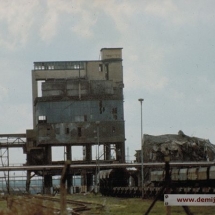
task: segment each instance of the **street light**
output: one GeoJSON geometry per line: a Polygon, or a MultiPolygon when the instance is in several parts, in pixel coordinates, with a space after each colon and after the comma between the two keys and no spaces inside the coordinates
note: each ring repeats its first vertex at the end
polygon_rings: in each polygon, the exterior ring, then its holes
{"type": "Polygon", "coordinates": [[[141,184],[142,196],[142,200],[144,197],[143,189],[144,181],[143,183],[144,179],[143,164],[143,141],[142,139],[143,135],[142,120],[142,102],[145,100],[141,98],[137,100],[140,101],[141,107],[141,184]]]}
{"type": "Polygon", "coordinates": [[[100,171],[99,164],[99,127],[100,121],[96,121],[97,130],[96,134],[97,132],[97,140],[96,155],[96,176],[95,180],[96,184],[96,193],[100,192],[99,191],[100,181],[99,182],[100,178],[99,171],[100,171]],[[98,179],[97,177],[98,174],[98,179]]]}

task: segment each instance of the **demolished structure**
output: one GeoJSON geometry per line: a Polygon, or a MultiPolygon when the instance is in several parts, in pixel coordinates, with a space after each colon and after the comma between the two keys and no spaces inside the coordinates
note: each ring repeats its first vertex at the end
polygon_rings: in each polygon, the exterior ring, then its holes
{"type": "MultiPolygon", "coordinates": [[[[170,156],[170,161],[174,162],[185,161],[215,161],[215,146],[208,140],[195,137],[191,137],[186,135],[180,130],[177,134],[172,134],[160,135],[156,136],[145,134],[143,140],[144,138],[143,149],[143,158],[144,162],[163,162],[165,156],[170,156]]],[[[141,163],[140,154],[140,150],[136,150],[136,161],[141,163]]]]}

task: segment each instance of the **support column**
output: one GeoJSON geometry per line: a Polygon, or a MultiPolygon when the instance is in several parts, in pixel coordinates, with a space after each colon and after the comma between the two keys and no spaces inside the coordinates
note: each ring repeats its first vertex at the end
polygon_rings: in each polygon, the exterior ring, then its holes
{"type": "Polygon", "coordinates": [[[87,173],[86,178],[87,176],[87,191],[91,191],[91,190],[93,183],[93,174],[91,173],[87,173]]]}
{"type": "Polygon", "coordinates": [[[45,147],[46,162],[48,164],[52,164],[52,152],[51,145],[50,147],[49,145],[45,147]]]}
{"type": "Polygon", "coordinates": [[[84,192],[84,194],[87,190],[87,177],[86,170],[82,170],[81,175],[81,192],[84,192]]]}
{"type": "MultiPolygon", "coordinates": [[[[51,194],[51,189],[53,185],[52,184],[52,176],[47,174],[47,171],[44,176],[44,194],[51,194]]],[[[48,145],[45,147],[46,163],[47,164],[52,164],[52,150],[50,145],[48,145]]]]}
{"type": "Polygon", "coordinates": [[[92,161],[92,146],[90,145],[86,145],[86,161],[92,161]]]}
{"type": "Polygon", "coordinates": [[[111,160],[111,145],[109,144],[104,144],[104,160],[111,160]]]}
{"type": "MultiPolygon", "coordinates": [[[[73,183],[72,176],[71,174],[68,174],[67,179],[67,193],[69,194],[73,193],[71,191],[73,183]]],[[[66,148],[66,159],[70,161],[72,160],[71,145],[67,145],[66,148]]]]}
{"type": "Polygon", "coordinates": [[[44,178],[44,194],[52,194],[52,192],[51,188],[53,187],[52,182],[52,176],[50,175],[45,175],[44,178]]]}
{"type": "Polygon", "coordinates": [[[66,155],[67,160],[70,160],[71,162],[72,158],[72,149],[71,145],[67,145],[66,148],[66,153],[67,157],[66,155]]]}
{"type": "Polygon", "coordinates": [[[31,175],[31,171],[28,170],[27,173],[26,186],[26,192],[29,193],[30,189],[31,175]]]}
{"type": "Polygon", "coordinates": [[[118,160],[118,161],[123,163],[124,161],[125,163],[125,150],[124,143],[122,142],[118,143],[115,144],[116,150],[116,160],[118,160]]]}

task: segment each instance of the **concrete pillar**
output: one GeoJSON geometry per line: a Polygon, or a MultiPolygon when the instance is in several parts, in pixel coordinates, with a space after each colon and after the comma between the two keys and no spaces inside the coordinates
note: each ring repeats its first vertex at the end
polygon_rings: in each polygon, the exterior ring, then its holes
{"type": "MultiPolygon", "coordinates": [[[[52,176],[50,175],[46,175],[46,174],[42,177],[44,177],[44,194],[51,194],[52,192],[52,176]]],[[[47,164],[52,164],[52,153],[51,146],[49,145],[47,146],[45,146],[46,163],[47,164]]]]}
{"type": "MultiPolygon", "coordinates": [[[[67,193],[69,194],[73,193],[71,191],[73,183],[72,175],[70,173],[67,177],[67,193]]],[[[72,159],[71,147],[72,146],[68,145],[66,147],[66,159],[71,161],[72,159]]]]}
{"type": "Polygon", "coordinates": [[[52,176],[50,175],[44,175],[44,194],[52,194],[52,189],[53,185],[52,184],[52,176]]]}
{"type": "Polygon", "coordinates": [[[116,150],[116,160],[118,160],[118,161],[123,163],[124,161],[125,163],[125,150],[124,143],[122,142],[118,143],[115,144],[116,150]]]}
{"type": "Polygon", "coordinates": [[[37,96],[38,98],[38,91],[37,80],[36,80],[34,71],[32,71],[32,99],[33,115],[33,128],[37,127],[36,126],[36,119],[35,110],[36,110],[35,108],[34,101],[37,96]]]}
{"type": "Polygon", "coordinates": [[[86,161],[92,161],[92,146],[90,145],[86,145],[86,161]]]}
{"type": "Polygon", "coordinates": [[[52,150],[50,145],[49,145],[45,147],[46,162],[46,164],[52,164],[52,150]]]}
{"type": "Polygon", "coordinates": [[[27,173],[26,186],[26,192],[30,193],[28,192],[30,192],[30,188],[31,176],[31,171],[28,170],[27,173]]]}
{"type": "Polygon", "coordinates": [[[86,178],[87,176],[87,191],[91,191],[91,189],[93,185],[93,174],[91,173],[87,173],[86,178]]]}
{"type": "Polygon", "coordinates": [[[81,175],[81,192],[87,192],[87,177],[86,170],[82,170],[81,175]]]}
{"type": "Polygon", "coordinates": [[[66,159],[68,160],[72,160],[72,149],[71,145],[67,145],[66,148],[66,159]]]}
{"type": "Polygon", "coordinates": [[[104,160],[110,160],[111,158],[111,145],[109,144],[104,144],[104,160]]]}

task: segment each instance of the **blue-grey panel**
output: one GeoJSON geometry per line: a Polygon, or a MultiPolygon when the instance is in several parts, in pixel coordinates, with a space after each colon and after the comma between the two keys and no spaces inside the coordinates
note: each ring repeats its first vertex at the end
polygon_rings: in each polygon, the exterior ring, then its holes
{"type": "Polygon", "coordinates": [[[100,101],[77,101],[47,102],[38,102],[36,108],[36,115],[37,117],[42,116],[46,116],[47,118],[47,122],[49,123],[72,122],[74,122],[76,116],[85,116],[86,121],[122,121],[124,120],[123,113],[123,101],[121,100],[104,100],[100,101]]]}

